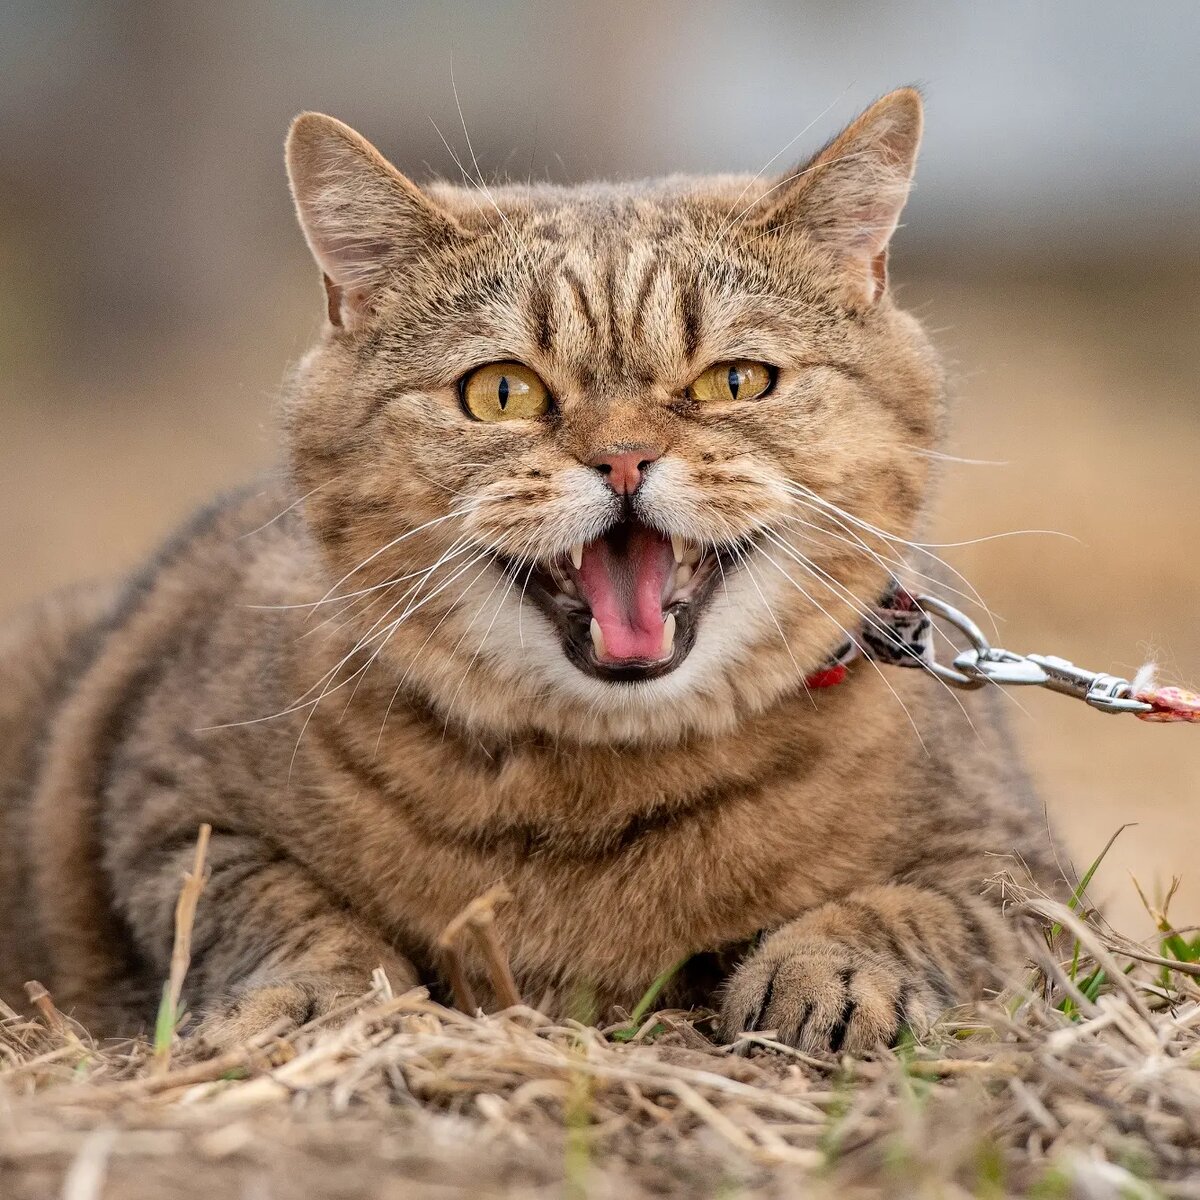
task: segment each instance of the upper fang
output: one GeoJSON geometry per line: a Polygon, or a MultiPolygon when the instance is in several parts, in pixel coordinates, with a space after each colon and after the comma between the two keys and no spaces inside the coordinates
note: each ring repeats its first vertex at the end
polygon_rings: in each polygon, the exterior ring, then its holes
{"type": "Polygon", "coordinates": [[[676,564],[683,563],[686,544],[685,540],[680,534],[673,533],[670,536],[673,552],[674,560],[676,564]]]}
{"type": "Polygon", "coordinates": [[[581,542],[576,542],[571,547],[570,552],[570,556],[572,563],[576,570],[580,570],[582,566],[584,544],[581,542]]]}

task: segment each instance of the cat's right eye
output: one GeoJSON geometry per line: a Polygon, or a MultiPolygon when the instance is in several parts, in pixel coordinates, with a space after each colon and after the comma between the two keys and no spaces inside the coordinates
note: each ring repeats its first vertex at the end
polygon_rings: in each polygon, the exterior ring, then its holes
{"type": "Polygon", "coordinates": [[[490,423],[502,421],[537,418],[545,414],[550,406],[549,390],[537,374],[529,368],[517,362],[502,362],[481,366],[465,376],[460,385],[462,403],[468,414],[477,420],[490,423]]]}

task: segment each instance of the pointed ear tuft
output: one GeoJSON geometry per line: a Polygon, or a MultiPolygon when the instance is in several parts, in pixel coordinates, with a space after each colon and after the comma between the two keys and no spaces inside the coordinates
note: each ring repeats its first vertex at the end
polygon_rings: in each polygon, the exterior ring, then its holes
{"type": "Polygon", "coordinates": [[[782,230],[785,226],[797,226],[838,253],[850,269],[855,293],[866,305],[876,301],[886,288],[887,248],[910,190],[923,124],[921,95],[913,88],[902,88],[881,98],[814,156],[812,160],[769,194],[767,211],[755,222],[761,228],[782,230]]]}
{"type": "Polygon", "coordinates": [[[307,112],[294,119],[285,142],[287,170],[300,225],[325,280],[331,323],[356,324],[371,312],[377,294],[402,272],[404,264],[428,247],[462,234],[461,227],[394,167],[364,138],[340,121],[320,113],[307,112]]]}

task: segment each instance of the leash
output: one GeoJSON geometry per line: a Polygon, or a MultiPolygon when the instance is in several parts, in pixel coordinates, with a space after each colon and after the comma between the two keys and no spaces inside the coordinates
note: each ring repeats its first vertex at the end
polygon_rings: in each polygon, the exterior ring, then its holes
{"type": "Polygon", "coordinates": [[[889,665],[926,670],[950,686],[971,691],[987,685],[1040,687],[1081,700],[1101,712],[1133,714],[1141,720],[1156,723],[1187,722],[1200,723],[1200,694],[1170,686],[1155,686],[1152,666],[1143,667],[1132,681],[1105,673],[1088,671],[1060,657],[1036,654],[1022,654],[992,645],[970,617],[940,599],[923,594],[912,595],[895,578],[862,626],[858,637],[849,639],[821,669],[807,678],[808,688],[834,687],[845,680],[849,663],[860,657],[889,665]],[[948,664],[935,657],[933,618],[941,620],[961,633],[971,645],[948,664]]]}

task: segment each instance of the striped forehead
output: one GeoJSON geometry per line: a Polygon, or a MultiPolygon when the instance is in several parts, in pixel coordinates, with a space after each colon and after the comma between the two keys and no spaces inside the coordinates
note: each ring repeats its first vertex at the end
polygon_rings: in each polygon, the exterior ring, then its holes
{"type": "Polygon", "coordinates": [[[651,379],[676,370],[695,355],[699,345],[703,302],[698,270],[686,271],[680,257],[647,240],[626,240],[616,244],[569,249],[557,255],[535,284],[531,304],[538,348],[591,387],[607,379],[651,379]]]}

